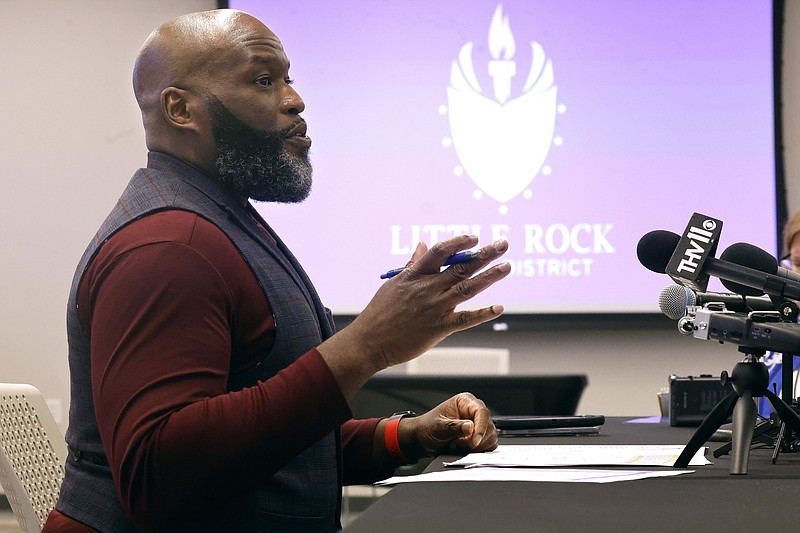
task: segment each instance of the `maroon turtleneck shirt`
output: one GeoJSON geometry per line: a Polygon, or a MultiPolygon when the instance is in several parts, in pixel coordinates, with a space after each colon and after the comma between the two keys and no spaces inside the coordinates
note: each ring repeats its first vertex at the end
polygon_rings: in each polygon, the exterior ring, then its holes
{"type": "MultiPolygon", "coordinates": [[[[162,211],[131,223],[107,240],[89,266],[78,293],[79,318],[91,336],[92,380],[98,426],[123,508],[141,523],[153,522],[160,515],[195,511],[236,496],[279,469],[304,448],[341,426],[345,484],[370,482],[390,475],[394,464],[372,464],[373,435],[379,419],[353,420],[349,408],[321,354],[314,348],[271,379],[237,392],[226,392],[229,373],[246,369],[263,359],[274,343],[275,327],[270,306],[254,275],[228,238],[214,226],[195,214],[182,211],[162,211]]],[[[43,531],[92,531],[54,510],[43,531]]]]}

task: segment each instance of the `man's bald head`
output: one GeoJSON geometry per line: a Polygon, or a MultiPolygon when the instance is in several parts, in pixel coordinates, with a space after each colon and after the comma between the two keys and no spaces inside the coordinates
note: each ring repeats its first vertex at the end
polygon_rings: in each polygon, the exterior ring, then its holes
{"type": "Polygon", "coordinates": [[[182,86],[195,75],[203,71],[209,62],[225,47],[226,41],[237,26],[237,22],[246,17],[252,19],[248,14],[232,10],[215,10],[184,15],[168,21],[155,30],[144,43],[136,61],[133,74],[133,82],[136,98],[142,108],[153,105],[164,88],[171,86],[182,86]]]}
{"type": "Polygon", "coordinates": [[[206,97],[213,92],[213,83],[225,75],[227,62],[236,50],[236,44],[246,40],[251,33],[268,34],[281,46],[276,36],[256,18],[242,11],[225,9],[200,12],[180,16],[165,23],[155,30],[144,43],[135,63],[133,74],[134,92],[141,111],[149,150],[169,150],[164,147],[170,144],[177,133],[172,128],[175,124],[166,108],[169,103],[165,91],[171,88],[195,91],[195,96],[206,97]]]}

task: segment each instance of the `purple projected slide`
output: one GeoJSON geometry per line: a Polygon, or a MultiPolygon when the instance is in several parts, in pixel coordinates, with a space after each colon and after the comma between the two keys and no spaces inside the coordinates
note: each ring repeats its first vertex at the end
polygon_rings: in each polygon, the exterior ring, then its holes
{"type": "MultiPolygon", "coordinates": [[[[385,2],[362,0],[277,3],[231,0],[229,5],[256,15],[280,36],[292,65],[290,74],[305,104],[315,172],[312,196],[302,205],[256,204],[263,215],[305,265],[324,302],[338,314],[358,314],[382,282],[378,275],[406,263],[418,241],[432,243],[460,233],[478,234],[484,244],[500,237],[508,238],[513,271],[507,280],[478,297],[471,306],[501,303],[513,313],[658,312],[658,294],[672,280],[642,268],[636,257],[637,241],[651,229],[667,229],[680,234],[695,211],[724,221],[718,252],[735,242],[749,242],[775,254],[775,164],[772,54],[772,3],[765,0],[665,1],[605,0],[466,2],[456,0],[385,2]]],[[[708,290],[725,291],[714,279],[708,290]]]]}

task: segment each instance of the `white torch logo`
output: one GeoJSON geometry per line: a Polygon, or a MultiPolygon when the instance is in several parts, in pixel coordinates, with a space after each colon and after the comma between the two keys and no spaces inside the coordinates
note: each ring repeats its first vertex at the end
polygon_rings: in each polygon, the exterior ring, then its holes
{"type": "MultiPolygon", "coordinates": [[[[552,64],[541,45],[534,41],[530,42],[532,54],[531,67],[521,95],[511,100],[512,80],[517,73],[515,40],[507,17],[503,16],[502,5],[498,5],[491,22],[488,38],[489,50],[492,57],[488,65],[488,73],[493,81],[494,98],[484,96],[475,72],[472,58],[473,42],[465,43],[459,53],[458,60],[453,62],[448,90],[448,109],[451,134],[451,141],[465,171],[484,194],[501,203],[507,202],[523,192],[530,198],[530,192],[525,189],[542,169],[552,143],[560,144],[560,138],[554,139],[555,121],[558,110],[552,64]]],[[[507,212],[506,206],[500,207],[501,212],[507,212]]]]}

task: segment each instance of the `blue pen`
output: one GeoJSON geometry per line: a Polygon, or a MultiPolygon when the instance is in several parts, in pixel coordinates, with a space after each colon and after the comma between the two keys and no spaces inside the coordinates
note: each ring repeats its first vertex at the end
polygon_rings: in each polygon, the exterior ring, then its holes
{"type": "MultiPolygon", "coordinates": [[[[477,255],[477,252],[458,252],[448,257],[443,264],[443,266],[447,266],[455,264],[468,262],[477,255]]],[[[407,267],[401,267],[388,271],[380,276],[381,279],[388,279],[393,277],[403,271],[407,267]]]]}

